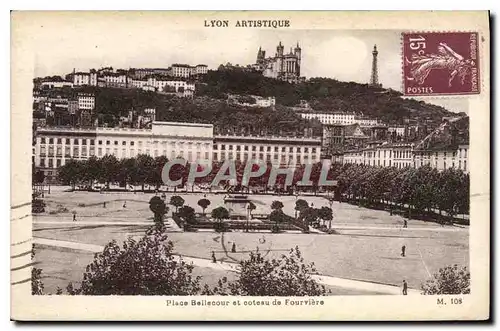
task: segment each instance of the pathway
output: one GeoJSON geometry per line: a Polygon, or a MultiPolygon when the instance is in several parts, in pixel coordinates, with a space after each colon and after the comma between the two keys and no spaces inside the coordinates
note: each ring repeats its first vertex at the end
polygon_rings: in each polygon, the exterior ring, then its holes
{"type": "MultiPolygon", "coordinates": [[[[33,224],[44,225],[70,225],[74,226],[91,225],[104,225],[119,226],[142,225],[151,226],[155,224],[151,221],[83,221],[79,220],[75,221],[51,221],[37,220],[32,222],[33,224]]],[[[179,228],[172,218],[165,218],[165,225],[169,232],[183,232],[183,229],[179,228]]],[[[72,219],[69,216],[68,219],[72,219]]]]}
{"type": "MultiPolygon", "coordinates": [[[[353,225],[346,225],[336,224],[331,228],[334,230],[386,230],[409,231],[426,231],[445,232],[468,231],[468,228],[456,227],[412,227],[405,229],[399,226],[375,226],[353,225]]],[[[39,220],[33,221],[33,224],[37,224],[44,225],[42,224],[52,225],[56,224],[61,225],[72,225],[76,226],[85,225],[153,225],[152,221],[83,221],[79,220],[75,221],[70,221],[71,217],[68,217],[68,221],[51,221],[39,220]]],[[[179,228],[172,218],[165,219],[165,224],[171,231],[182,232],[183,230],[179,228]]],[[[311,227],[310,228],[311,233],[323,234],[324,233],[311,227]]],[[[199,232],[214,232],[214,229],[199,229],[199,232]]],[[[300,233],[300,231],[292,231],[289,233],[300,233]]],[[[271,232],[270,230],[261,232],[271,232]]]]}
{"type": "MultiPolygon", "coordinates": [[[[362,291],[373,292],[384,294],[392,294],[394,295],[401,294],[401,288],[396,286],[349,279],[335,277],[324,275],[311,275],[320,284],[362,291]]],[[[99,245],[87,244],[67,241],[57,240],[35,237],[34,242],[35,244],[59,247],[87,251],[95,253],[102,252],[104,247],[99,245]]],[[[217,270],[233,272],[238,272],[239,267],[238,264],[233,263],[221,262],[214,263],[207,259],[198,258],[192,257],[182,256],[183,260],[198,267],[209,268],[217,270]]],[[[420,291],[412,289],[408,289],[408,295],[419,295],[420,291]]],[[[177,258],[181,258],[181,256],[177,256],[177,258]]]]}

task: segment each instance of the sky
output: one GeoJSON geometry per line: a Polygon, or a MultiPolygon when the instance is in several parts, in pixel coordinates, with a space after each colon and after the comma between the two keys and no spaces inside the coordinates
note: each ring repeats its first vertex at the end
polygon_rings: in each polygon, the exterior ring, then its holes
{"type": "MultiPolygon", "coordinates": [[[[379,81],[385,87],[401,91],[401,31],[387,30],[304,30],[232,28],[221,29],[211,28],[202,28],[187,30],[168,30],[161,26],[148,26],[132,24],[123,30],[123,25],[109,25],[95,26],[91,29],[86,29],[83,22],[75,22],[71,29],[43,34],[37,40],[37,53],[35,59],[35,77],[70,73],[74,68],[78,71],[87,71],[91,68],[110,66],[117,68],[142,67],[169,67],[172,63],[205,64],[211,69],[216,69],[220,64],[229,62],[233,64],[245,65],[255,63],[258,47],[266,51],[266,56],[274,56],[277,44],[281,41],[287,54],[298,42],[302,50],[301,75],[308,77],[328,77],[343,81],[352,81],[366,84],[370,78],[373,46],[377,44],[379,81]]],[[[440,105],[451,111],[468,113],[468,102],[462,99],[430,98],[419,98],[425,101],[440,105]]]]}

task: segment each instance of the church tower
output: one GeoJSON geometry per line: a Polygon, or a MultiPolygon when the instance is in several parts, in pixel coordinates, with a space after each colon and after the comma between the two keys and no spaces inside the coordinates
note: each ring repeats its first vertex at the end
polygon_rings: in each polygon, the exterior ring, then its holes
{"type": "Polygon", "coordinates": [[[376,45],[375,44],[372,53],[372,63],[371,76],[369,85],[375,87],[381,87],[381,84],[379,84],[378,77],[378,61],[377,56],[378,58],[378,53],[376,45]]]}
{"type": "Polygon", "coordinates": [[[296,69],[297,77],[300,77],[301,58],[301,49],[298,42],[294,50],[294,53],[297,59],[297,67],[296,69]]]}

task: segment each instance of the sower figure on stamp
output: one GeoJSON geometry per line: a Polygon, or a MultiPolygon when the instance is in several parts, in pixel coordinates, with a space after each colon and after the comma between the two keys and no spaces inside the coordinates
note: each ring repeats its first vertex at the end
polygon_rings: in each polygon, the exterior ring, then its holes
{"type": "Polygon", "coordinates": [[[448,70],[450,74],[448,84],[451,88],[452,82],[458,73],[462,86],[465,82],[465,77],[469,74],[474,63],[473,61],[469,59],[465,60],[464,57],[457,53],[445,43],[440,43],[438,47],[438,54],[413,54],[410,61],[407,57],[405,61],[407,65],[411,65],[411,77],[407,77],[408,80],[415,80],[419,85],[423,85],[430,72],[434,69],[443,69],[448,70]]]}
{"type": "Polygon", "coordinates": [[[403,295],[407,295],[408,286],[406,280],[403,280],[403,286],[402,293],[403,295]]]}
{"type": "Polygon", "coordinates": [[[401,248],[401,256],[404,257],[405,257],[406,247],[404,244],[401,248]]]}

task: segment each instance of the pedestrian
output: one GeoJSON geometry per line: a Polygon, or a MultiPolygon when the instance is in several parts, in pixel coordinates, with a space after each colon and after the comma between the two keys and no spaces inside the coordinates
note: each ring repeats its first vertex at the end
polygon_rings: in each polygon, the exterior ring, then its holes
{"type": "Polygon", "coordinates": [[[407,228],[408,227],[408,223],[406,219],[404,219],[404,221],[403,228],[407,228]]]}
{"type": "Polygon", "coordinates": [[[212,251],[212,262],[215,263],[217,262],[216,257],[214,251],[212,251]]]}
{"type": "Polygon", "coordinates": [[[76,221],[76,213],[74,213],[73,216],[73,221],[76,221]]]}
{"type": "Polygon", "coordinates": [[[231,251],[232,253],[236,253],[236,246],[234,242],[233,241],[231,251]]]}
{"type": "Polygon", "coordinates": [[[407,295],[408,286],[406,280],[403,280],[403,288],[402,293],[403,295],[407,295]]]}
{"type": "Polygon", "coordinates": [[[126,208],[126,201],[124,201],[123,206],[123,208],[126,208]]]}
{"type": "Polygon", "coordinates": [[[404,244],[401,248],[401,256],[404,257],[405,257],[406,246],[404,244]]]}
{"type": "Polygon", "coordinates": [[[103,202],[103,208],[106,208],[106,202],[103,202]]]}

